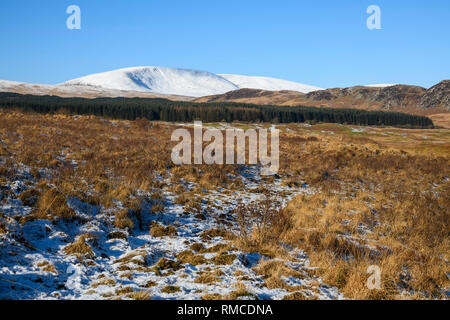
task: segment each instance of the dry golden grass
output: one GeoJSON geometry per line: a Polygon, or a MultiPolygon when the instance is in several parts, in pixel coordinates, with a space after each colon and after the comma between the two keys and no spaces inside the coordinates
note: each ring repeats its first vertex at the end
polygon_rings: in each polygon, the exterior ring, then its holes
{"type": "Polygon", "coordinates": [[[214,258],[211,259],[211,260],[214,264],[219,265],[229,265],[233,264],[234,260],[237,258],[236,255],[232,254],[229,254],[225,252],[217,254],[214,258]]]}
{"type": "Polygon", "coordinates": [[[7,232],[7,228],[5,223],[2,221],[0,221],[0,233],[1,233],[3,234],[7,232]]]}
{"type": "Polygon", "coordinates": [[[149,292],[147,291],[138,291],[131,293],[126,296],[129,298],[135,300],[150,300],[151,298],[151,296],[149,292]]]}
{"type": "MultiPolygon", "coordinates": [[[[269,258],[289,259],[285,244],[306,251],[317,274],[328,284],[336,286],[349,298],[362,299],[443,298],[443,291],[450,287],[447,275],[450,246],[450,134],[449,130],[413,130],[389,128],[359,128],[333,124],[319,124],[308,127],[291,124],[280,126],[280,175],[287,176],[282,185],[297,188],[306,182],[314,193],[296,196],[286,208],[269,209],[262,203],[235,211],[241,232],[235,236],[223,228],[210,229],[199,235],[205,242],[220,236],[247,252],[259,252],[269,258]],[[368,290],[366,286],[369,265],[378,265],[382,271],[382,290],[368,290]],[[256,227],[248,225],[249,217],[257,221],[256,227]]],[[[185,205],[185,212],[199,215],[202,210],[201,196],[202,188],[211,190],[221,186],[237,192],[243,187],[241,181],[229,179],[228,175],[237,175],[240,167],[228,165],[212,165],[173,166],[170,155],[174,143],[169,140],[175,125],[142,121],[113,121],[92,116],[44,115],[0,110],[0,185],[3,195],[11,194],[1,187],[16,176],[18,164],[28,165],[34,182],[19,197],[24,204],[33,207],[32,214],[24,220],[76,218],[76,214],[67,204],[68,199],[75,197],[95,207],[124,209],[117,202],[124,204],[126,209],[111,216],[111,224],[120,229],[144,228],[156,237],[177,235],[176,227],[157,224],[142,226],[138,224],[142,201],[139,190],[151,193],[152,214],[164,214],[163,190],[171,190],[179,195],[176,202],[185,205]],[[187,191],[180,179],[200,186],[195,191],[187,191]],[[160,174],[165,182],[155,177],[160,174]],[[44,169],[48,174],[40,176],[44,169]]],[[[175,271],[181,268],[180,263],[201,264],[200,253],[218,252],[213,261],[219,265],[232,263],[235,258],[229,245],[207,249],[203,243],[196,243],[174,261],[161,260],[154,271],[161,275],[164,270],[175,271]]],[[[256,268],[268,287],[286,287],[294,293],[291,298],[301,299],[303,294],[300,288],[288,288],[280,278],[292,272],[279,264],[272,266],[261,264],[256,268]]],[[[95,256],[91,246],[96,240],[83,235],[63,249],[66,253],[88,258],[95,256]]],[[[126,233],[110,233],[111,238],[126,238],[126,233]]],[[[3,218],[0,222],[0,233],[8,232],[3,218]]],[[[270,190],[260,188],[260,193],[268,195],[270,190]]]]}
{"type": "Polygon", "coordinates": [[[58,273],[55,267],[51,262],[47,261],[43,261],[39,263],[38,264],[37,266],[43,270],[45,272],[53,273],[54,274],[58,274],[58,273]]]}
{"type": "MultiPolygon", "coordinates": [[[[34,218],[39,219],[46,219],[71,218],[75,216],[74,210],[69,207],[66,200],[65,196],[60,192],[54,189],[49,189],[42,194],[39,198],[37,202],[37,207],[34,213],[34,218]]],[[[26,201],[29,201],[29,196],[26,201]]]]}
{"type": "Polygon", "coordinates": [[[114,286],[116,285],[116,281],[112,279],[103,279],[91,285],[91,288],[98,288],[100,286],[114,286]]]}
{"type": "Polygon", "coordinates": [[[290,294],[286,296],[285,296],[283,300],[294,300],[299,301],[304,300],[308,300],[307,298],[303,293],[299,292],[295,292],[290,294]]]}
{"type": "Polygon", "coordinates": [[[18,198],[20,199],[25,206],[34,206],[39,198],[41,194],[39,191],[33,188],[30,188],[20,194],[18,198]]]}
{"type": "Polygon", "coordinates": [[[115,292],[115,295],[120,297],[121,296],[129,295],[134,293],[134,291],[132,287],[120,287],[122,288],[118,288],[115,292]]]}
{"type": "Polygon", "coordinates": [[[170,286],[167,286],[161,289],[161,292],[170,294],[172,293],[176,293],[181,291],[180,287],[176,286],[168,285],[170,286]]]}
{"type": "Polygon", "coordinates": [[[86,241],[94,238],[89,234],[83,234],[74,242],[73,243],[68,245],[64,248],[64,252],[69,255],[73,255],[77,256],[81,261],[85,258],[90,259],[95,258],[95,254],[90,246],[86,241]]]}
{"type": "Polygon", "coordinates": [[[150,228],[150,232],[151,236],[156,237],[173,236],[177,236],[178,233],[176,227],[172,226],[173,225],[165,226],[164,225],[157,223],[153,223],[151,227],[150,228]]]}
{"type": "Polygon", "coordinates": [[[199,255],[194,253],[190,250],[186,250],[178,254],[177,257],[178,261],[182,264],[201,265],[206,263],[206,260],[203,255],[199,255]]]}
{"type": "Polygon", "coordinates": [[[222,229],[212,228],[201,233],[200,236],[203,240],[210,240],[213,238],[219,237],[228,238],[230,237],[230,233],[227,231],[222,229]]]}
{"type": "Polygon", "coordinates": [[[201,275],[197,277],[194,281],[195,283],[206,284],[210,284],[218,282],[220,280],[214,274],[210,273],[202,273],[201,275]]]}
{"type": "Polygon", "coordinates": [[[436,127],[437,126],[443,127],[449,129],[450,127],[450,113],[437,113],[439,114],[434,114],[429,116],[430,120],[431,118],[436,127]]]}
{"type": "Polygon", "coordinates": [[[126,209],[115,213],[115,217],[116,217],[114,224],[116,228],[122,229],[126,229],[131,230],[134,228],[134,224],[132,220],[130,219],[128,209],[126,209]]]}
{"type": "MultiPolygon", "coordinates": [[[[383,138],[371,140],[357,139],[345,131],[340,135],[335,125],[321,125],[321,129],[335,130],[335,136],[323,134],[318,142],[304,143],[300,149],[295,142],[295,134],[291,139],[289,156],[283,160],[283,170],[301,172],[305,181],[319,191],[311,195],[302,195],[295,198],[287,207],[291,226],[286,229],[286,222],[281,222],[282,231],[278,240],[271,241],[273,247],[279,246],[281,241],[307,251],[313,265],[319,267],[318,275],[322,276],[326,283],[339,287],[346,297],[358,299],[391,299],[407,297],[407,292],[413,292],[412,298],[443,298],[450,285],[446,272],[450,269],[448,265],[450,213],[448,209],[450,205],[450,164],[448,152],[408,152],[394,147],[392,143],[383,144],[383,138]],[[369,290],[366,285],[369,265],[378,265],[382,271],[382,290],[369,290]],[[297,154],[303,155],[296,160],[297,154]]],[[[261,240],[266,238],[253,232],[251,236],[261,240]]],[[[403,146],[407,149],[410,142],[406,141],[403,146]]],[[[433,134],[441,135],[446,133],[439,131],[433,134]]],[[[274,225],[280,224],[275,218],[274,225]]],[[[433,143],[428,144],[433,149],[433,143]]]]}
{"type": "Polygon", "coordinates": [[[248,290],[245,284],[241,282],[236,282],[235,285],[236,289],[227,295],[221,298],[224,300],[236,300],[240,298],[251,298],[256,299],[257,297],[252,293],[248,290]]]}
{"type": "Polygon", "coordinates": [[[180,270],[182,267],[180,263],[180,262],[164,258],[161,258],[156,265],[156,267],[160,270],[166,270],[171,269],[175,271],[180,270]]]}

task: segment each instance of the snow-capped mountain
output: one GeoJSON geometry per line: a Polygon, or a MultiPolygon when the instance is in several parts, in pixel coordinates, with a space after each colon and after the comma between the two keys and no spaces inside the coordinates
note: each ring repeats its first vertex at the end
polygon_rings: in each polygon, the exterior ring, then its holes
{"type": "Polygon", "coordinates": [[[127,97],[164,97],[187,100],[200,97],[218,95],[241,89],[256,89],[272,91],[279,91],[286,90],[304,93],[321,90],[321,88],[285,80],[266,77],[259,77],[225,74],[214,74],[206,71],[147,66],[149,67],[139,67],[127,68],[89,75],[68,81],[61,84],[53,85],[35,84],[0,80],[0,91],[27,94],[43,95],[47,94],[68,97],[116,97],[120,96],[127,97]]]}
{"type": "Polygon", "coordinates": [[[79,85],[98,87],[109,89],[158,93],[163,94],[189,96],[196,97],[224,93],[239,89],[239,87],[222,77],[208,72],[193,70],[156,67],[134,67],[90,75],[69,81],[63,84],[64,86],[79,85]]]}
{"type": "Polygon", "coordinates": [[[322,90],[322,88],[317,87],[285,80],[267,77],[245,76],[240,75],[224,74],[218,74],[236,85],[241,89],[247,88],[250,89],[258,89],[272,91],[277,91],[286,90],[297,91],[303,93],[308,93],[313,91],[322,90]]]}
{"type": "Polygon", "coordinates": [[[255,77],[235,75],[218,75],[204,71],[158,67],[134,67],[90,75],[69,81],[61,85],[66,86],[89,86],[98,88],[133,91],[185,96],[198,97],[220,94],[244,88],[252,88],[275,91],[286,90],[291,90],[306,93],[322,89],[320,88],[284,80],[264,77],[255,77]]]}

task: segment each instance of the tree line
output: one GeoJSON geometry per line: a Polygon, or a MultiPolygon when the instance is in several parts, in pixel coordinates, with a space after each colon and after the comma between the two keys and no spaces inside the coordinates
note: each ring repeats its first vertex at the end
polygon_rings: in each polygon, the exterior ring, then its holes
{"type": "Polygon", "coordinates": [[[405,127],[430,128],[434,126],[432,120],[426,117],[395,112],[373,111],[354,109],[339,109],[302,106],[280,106],[270,105],[266,106],[229,102],[202,103],[174,101],[158,98],[98,98],[94,99],[80,98],[64,98],[53,96],[42,96],[24,95],[12,93],[0,93],[0,109],[13,108],[40,113],[53,113],[64,110],[72,114],[85,115],[93,115],[116,119],[134,120],[142,117],[151,121],[190,122],[200,119],[204,122],[231,122],[235,121],[279,123],[311,122],[315,123],[319,122],[361,125],[390,126],[405,127]]]}

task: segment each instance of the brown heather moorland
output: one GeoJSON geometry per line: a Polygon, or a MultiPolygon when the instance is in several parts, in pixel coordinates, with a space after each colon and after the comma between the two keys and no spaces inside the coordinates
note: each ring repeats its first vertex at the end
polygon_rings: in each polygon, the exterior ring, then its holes
{"type": "MultiPolygon", "coordinates": [[[[212,293],[207,289],[230,276],[225,269],[237,259],[236,251],[261,254],[264,258],[250,269],[266,288],[287,290],[284,299],[318,299],[315,293],[323,284],[305,286],[286,283],[286,278],[322,279],[324,284],[337,288],[347,299],[447,299],[450,288],[449,274],[450,228],[450,129],[413,130],[393,128],[347,126],[335,124],[294,124],[280,125],[280,177],[285,188],[300,188],[306,185],[311,192],[298,193],[285,205],[264,201],[238,206],[227,216],[212,215],[215,203],[205,198],[205,193],[224,189],[230,196],[243,192],[242,182],[238,178],[241,165],[192,165],[174,166],[170,156],[174,143],[169,138],[178,125],[144,120],[120,121],[90,116],[76,116],[65,114],[44,115],[11,111],[0,111],[0,200],[17,199],[32,209],[26,215],[15,218],[22,227],[37,220],[86,222],[87,218],[76,213],[67,201],[73,197],[107,214],[111,227],[108,238],[124,241],[138,228],[154,238],[175,238],[183,236],[179,226],[148,222],[147,215],[164,215],[168,204],[163,193],[167,191],[176,195],[174,202],[184,208],[184,215],[195,215],[196,221],[216,221],[218,226],[199,233],[196,243],[187,241],[187,249],[169,258],[159,258],[151,263],[143,251],[137,251],[116,261],[122,280],[130,279],[138,272],[147,272],[160,277],[183,272],[183,265],[208,265],[195,280],[200,296],[206,299],[234,299],[245,296],[256,296],[248,287],[248,273],[235,271],[234,291],[222,294],[212,293]],[[13,194],[8,185],[15,180],[21,167],[29,168],[28,188],[19,194],[13,194]],[[367,270],[372,264],[381,268],[382,285],[380,290],[369,290],[366,285],[368,277],[367,270]],[[290,267],[292,250],[301,250],[308,257],[311,268],[300,271],[290,267]],[[208,240],[222,238],[219,244],[208,247],[208,240]],[[145,203],[153,203],[150,212],[144,211],[145,203]]],[[[94,266],[100,241],[94,235],[81,231],[64,249],[64,254],[76,256],[83,264],[94,266]]],[[[110,292],[101,294],[103,298],[149,299],[156,284],[155,280],[142,285],[139,289],[121,286],[110,292]]],[[[276,177],[264,177],[257,193],[276,198],[280,195],[269,190],[276,177]]],[[[11,220],[0,210],[0,235],[8,236],[11,220]]],[[[97,279],[88,292],[94,293],[98,286],[117,286],[116,280],[97,279]]],[[[183,289],[174,285],[161,284],[164,297],[180,293],[183,289]]],[[[46,261],[55,277],[58,272],[52,264],[46,261]]],[[[251,128],[253,124],[235,124],[236,127],[251,128]]],[[[221,124],[209,124],[217,129],[221,124]]],[[[88,216],[99,213],[93,210],[88,216]]]]}

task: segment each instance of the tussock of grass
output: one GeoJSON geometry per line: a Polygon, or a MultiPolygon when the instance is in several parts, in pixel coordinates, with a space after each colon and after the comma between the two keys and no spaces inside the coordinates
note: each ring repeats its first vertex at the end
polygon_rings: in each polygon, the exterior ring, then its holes
{"type": "Polygon", "coordinates": [[[128,287],[123,287],[119,288],[115,291],[115,295],[118,296],[126,296],[126,295],[134,293],[134,289],[132,287],[126,286],[128,287]]]}
{"type": "Polygon", "coordinates": [[[5,223],[1,221],[0,222],[0,233],[3,234],[7,232],[7,227],[5,223]]]}
{"type": "Polygon", "coordinates": [[[213,228],[202,232],[200,235],[201,238],[205,241],[210,240],[217,237],[229,238],[230,236],[230,235],[227,231],[222,229],[213,228]]]}
{"type": "Polygon", "coordinates": [[[150,281],[147,282],[144,286],[144,287],[149,288],[156,286],[158,284],[155,282],[150,280],[150,281]]]}
{"type": "Polygon", "coordinates": [[[213,258],[211,260],[214,264],[219,265],[229,265],[233,264],[234,260],[237,258],[236,255],[232,254],[229,254],[225,252],[224,252],[217,255],[213,258]]]}
{"type": "Polygon", "coordinates": [[[205,215],[201,213],[199,213],[197,214],[193,217],[199,220],[205,220],[207,219],[205,215]]]}
{"type": "Polygon", "coordinates": [[[31,207],[35,205],[37,201],[40,196],[41,192],[33,188],[30,188],[25,191],[21,193],[18,197],[22,202],[25,206],[27,206],[31,207]]]}
{"type": "Polygon", "coordinates": [[[170,286],[167,286],[161,289],[161,292],[170,294],[172,293],[176,293],[181,291],[180,287],[176,286],[168,285],[170,286]]]}
{"type": "Polygon", "coordinates": [[[127,236],[125,233],[119,231],[116,231],[109,233],[107,237],[109,239],[122,239],[127,240],[128,237],[127,236]]]}
{"type": "Polygon", "coordinates": [[[47,261],[42,261],[44,262],[40,262],[37,266],[43,270],[45,272],[53,273],[54,274],[58,274],[58,273],[54,265],[51,263],[47,261]]]}
{"type": "Polygon", "coordinates": [[[190,246],[191,251],[192,250],[198,252],[204,252],[202,251],[206,248],[205,247],[203,243],[195,243],[190,246]]]}
{"type": "Polygon", "coordinates": [[[223,299],[222,295],[218,294],[205,294],[200,298],[203,300],[210,301],[223,300],[223,299]]]}
{"type": "Polygon", "coordinates": [[[86,243],[86,240],[92,237],[91,235],[87,234],[81,236],[73,243],[68,245],[64,248],[64,252],[69,255],[73,255],[77,256],[80,260],[85,259],[83,258],[91,259],[95,258],[95,254],[92,249],[88,243],[86,243]]]}
{"type": "Polygon", "coordinates": [[[115,227],[121,229],[126,229],[131,230],[134,228],[134,224],[132,220],[131,220],[129,216],[129,212],[126,208],[125,210],[120,211],[115,214],[115,218],[116,218],[114,222],[115,227]]]}
{"type": "Polygon", "coordinates": [[[258,298],[255,294],[251,293],[242,282],[239,282],[235,284],[235,285],[237,289],[233,291],[224,297],[223,296],[223,300],[238,300],[244,298],[257,300],[258,298]]]}
{"type": "Polygon", "coordinates": [[[130,268],[126,265],[129,263],[133,263],[142,266],[146,265],[145,264],[146,256],[146,252],[144,251],[135,251],[127,254],[123,257],[115,261],[114,264],[122,264],[123,271],[124,270],[131,270],[129,269],[125,269],[125,267],[126,267],[130,268]]]}
{"type": "Polygon", "coordinates": [[[160,270],[166,270],[171,269],[175,271],[180,270],[182,267],[180,263],[180,262],[164,258],[161,258],[157,263],[155,266],[160,270]]]}
{"type": "Polygon", "coordinates": [[[303,300],[308,300],[308,299],[303,293],[299,292],[295,292],[290,294],[289,294],[284,297],[283,300],[298,300],[296,301],[303,300]]]}
{"type": "Polygon", "coordinates": [[[220,243],[208,248],[205,248],[199,252],[205,253],[209,253],[222,252],[231,251],[235,250],[232,245],[223,243],[220,243]]]}
{"type": "Polygon", "coordinates": [[[122,274],[121,273],[120,278],[124,278],[129,279],[129,280],[133,278],[133,274],[131,272],[127,272],[122,274]]]}
{"type": "Polygon", "coordinates": [[[102,279],[102,280],[95,283],[90,286],[93,288],[98,288],[100,286],[114,286],[116,285],[116,281],[112,279],[102,279]]]}
{"type": "Polygon", "coordinates": [[[303,278],[302,274],[286,266],[285,262],[278,260],[263,260],[253,269],[257,274],[261,275],[264,280],[267,287],[271,289],[279,288],[288,290],[288,291],[292,290],[282,279],[282,277],[292,277],[303,278]]]}
{"type": "Polygon", "coordinates": [[[43,193],[37,202],[37,208],[33,215],[37,219],[50,219],[52,220],[60,218],[65,219],[70,218],[74,218],[75,214],[74,210],[69,207],[63,194],[58,191],[54,189],[49,189],[43,193]]]}
{"type": "Polygon", "coordinates": [[[193,195],[187,193],[183,193],[176,197],[175,203],[181,205],[185,205],[191,199],[189,198],[193,195]]]}
{"type": "Polygon", "coordinates": [[[163,212],[165,208],[163,203],[159,202],[155,204],[152,207],[151,211],[152,213],[163,212]]]}
{"type": "Polygon", "coordinates": [[[214,274],[208,273],[202,273],[201,275],[197,277],[194,281],[195,283],[206,284],[211,284],[219,281],[219,279],[214,274]]]}
{"type": "Polygon", "coordinates": [[[187,250],[180,253],[176,256],[179,262],[182,264],[200,265],[204,264],[208,261],[201,255],[194,254],[191,250],[187,250]]]}
{"type": "Polygon", "coordinates": [[[135,300],[150,300],[151,298],[151,296],[149,292],[147,291],[138,291],[131,293],[126,296],[129,298],[135,300]]]}
{"type": "Polygon", "coordinates": [[[150,235],[154,237],[176,236],[177,236],[178,233],[176,227],[169,225],[171,226],[163,226],[162,224],[156,223],[152,223],[152,225],[150,228],[150,235]]]}

